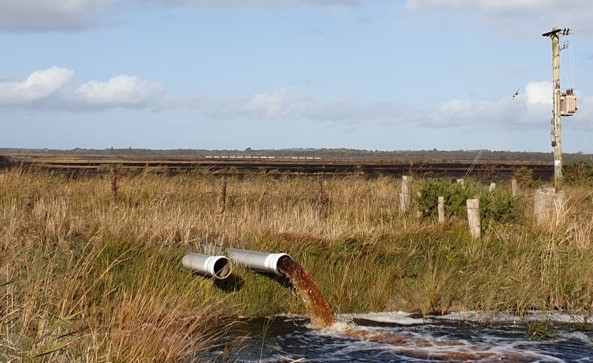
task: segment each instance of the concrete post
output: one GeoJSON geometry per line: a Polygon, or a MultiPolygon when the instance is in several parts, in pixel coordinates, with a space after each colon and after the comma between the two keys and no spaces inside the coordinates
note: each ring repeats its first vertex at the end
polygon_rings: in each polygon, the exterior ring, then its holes
{"type": "Polygon", "coordinates": [[[512,196],[514,197],[516,196],[518,192],[518,188],[517,181],[514,177],[513,179],[512,177],[511,182],[512,196]]]}
{"type": "Polygon", "coordinates": [[[444,197],[443,196],[439,196],[438,199],[438,222],[440,223],[444,223],[445,221],[444,201],[444,197]]]}
{"type": "Polygon", "coordinates": [[[564,191],[556,192],[556,188],[545,188],[536,190],[534,198],[534,213],[536,224],[540,226],[549,225],[555,225],[563,215],[564,211],[564,205],[565,195],[564,191]]]}
{"type": "Polygon", "coordinates": [[[402,186],[400,196],[400,213],[406,213],[409,209],[411,205],[412,195],[413,178],[410,176],[402,176],[402,186]]]}
{"type": "Polygon", "coordinates": [[[479,239],[481,236],[480,210],[479,207],[479,199],[468,199],[466,202],[469,227],[471,236],[475,239],[479,239]]]}

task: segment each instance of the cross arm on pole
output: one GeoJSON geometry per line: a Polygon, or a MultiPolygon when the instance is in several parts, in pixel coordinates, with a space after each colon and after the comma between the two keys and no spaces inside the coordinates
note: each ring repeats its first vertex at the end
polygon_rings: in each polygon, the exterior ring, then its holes
{"type": "Polygon", "coordinates": [[[563,29],[556,29],[556,28],[548,32],[542,34],[542,36],[547,37],[549,37],[556,34],[563,31],[561,30],[563,29]]]}

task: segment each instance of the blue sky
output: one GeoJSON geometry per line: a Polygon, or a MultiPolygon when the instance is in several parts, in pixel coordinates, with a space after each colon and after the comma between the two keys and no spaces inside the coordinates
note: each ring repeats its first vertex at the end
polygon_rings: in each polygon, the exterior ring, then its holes
{"type": "Polygon", "coordinates": [[[501,150],[550,152],[551,84],[551,40],[540,36],[554,27],[575,29],[560,40],[570,44],[562,53],[562,89],[574,87],[580,103],[577,115],[563,118],[564,151],[593,153],[593,7],[591,0],[556,1],[545,0],[77,0],[0,0],[0,124],[0,147],[73,149],[78,148],[230,149],[347,148],[374,150],[501,150]]]}

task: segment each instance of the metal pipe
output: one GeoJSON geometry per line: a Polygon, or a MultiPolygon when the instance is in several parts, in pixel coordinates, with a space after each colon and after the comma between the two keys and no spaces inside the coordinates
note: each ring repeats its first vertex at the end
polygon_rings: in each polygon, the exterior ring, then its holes
{"type": "Polygon", "coordinates": [[[184,256],[182,260],[183,266],[203,275],[221,280],[229,277],[232,271],[232,265],[230,260],[224,256],[214,256],[197,253],[191,253],[184,256]]]}
{"type": "Polygon", "coordinates": [[[251,269],[262,272],[273,273],[280,276],[285,276],[278,268],[278,262],[283,258],[291,259],[291,257],[285,253],[268,253],[249,250],[232,248],[228,248],[227,253],[229,257],[233,262],[246,266],[251,269]]]}

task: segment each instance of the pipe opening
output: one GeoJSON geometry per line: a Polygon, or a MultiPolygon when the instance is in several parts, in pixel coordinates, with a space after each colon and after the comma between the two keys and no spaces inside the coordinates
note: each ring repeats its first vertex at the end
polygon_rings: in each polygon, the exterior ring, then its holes
{"type": "Polygon", "coordinates": [[[308,271],[293,259],[286,255],[279,258],[277,262],[277,271],[290,279],[294,287],[299,290],[303,297],[305,302],[313,314],[312,320],[315,325],[321,327],[327,327],[333,324],[335,320],[331,306],[327,301],[316,282],[308,271]]]}
{"type": "Polygon", "coordinates": [[[226,258],[219,258],[215,263],[213,268],[215,277],[219,279],[225,279],[230,275],[232,270],[230,262],[231,261],[226,258]]]}
{"type": "Polygon", "coordinates": [[[278,259],[277,263],[277,267],[278,273],[279,271],[282,276],[288,277],[287,272],[293,264],[294,263],[292,259],[289,255],[283,255],[278,259]]]}

